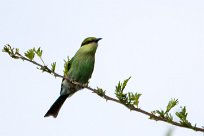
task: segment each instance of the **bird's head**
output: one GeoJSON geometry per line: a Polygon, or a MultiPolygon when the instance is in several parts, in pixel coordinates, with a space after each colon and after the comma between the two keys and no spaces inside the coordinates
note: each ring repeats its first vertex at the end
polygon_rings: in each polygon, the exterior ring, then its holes
{"type": "Polygon", "coordinates": [[[97,44],[99,40],[103,39],[101,38],[91,37],[87,37],[89,38],[84,39],[81,45],[82,46],[87,45],[91,43],[96,43],[97,44]]]}

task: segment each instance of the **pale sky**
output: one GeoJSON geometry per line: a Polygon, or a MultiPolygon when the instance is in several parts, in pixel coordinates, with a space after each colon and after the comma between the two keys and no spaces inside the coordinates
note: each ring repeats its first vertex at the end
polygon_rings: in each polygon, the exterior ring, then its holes
{"type": "MultiPolygon", "coordinates": [[[[141,95],[139,107],[150,112],[157,109],[164,109],[170,99],[175,98],[179,99],[179,105],[173,111],[178,111],[180,106],[187,106],[189,122],[196,123],[199,127],[204,126],[204,110],[203,106],[204,100],[204,10],[204,0],[173,0],[169,1],[163,0],[87,0],[77,0],[73,1],[63,0],[0,0],[0,47],[8,43],[24,52],[28,49],[40,46],[43,50],[43,56],[44,60],[48,65],[55,61],[57,62],[57,67],[56,71],[61,74],[63,70],[63,60],[68,56],[72,57],[78,49],[83,39],[90,36],[102,37],[96,55],[96,61],[95,68],[89,85],[94,88],[100,87],[105,89],[107,94],[114,97],[114,90],[117,83],[131,76],[132,77],[127,87],[126,91],[138,92],[143,94],[141,95]]],[[[43,118],[44,115],[59,95],[60,89],[61,79],[52,76],[37,70],[35,66],[27,62],[14,60],[4,53],[0,53],[1,63],[1,86],[0,105],[1,109],[0,116],[0,135],[3,136],[49,136],[79,136],[83,135],[94,136],[127,136],[131,135],[142,136],[164,136],[169,128],[174,128],[173,136],[202,136],[202,132],[196,132],[187,129],[175,127],[166,123],[149,120],[148,117],[136,112],[131,112],[123,106],[112,102],[107,102],[89,91],[85,90],[78,92],[65,102],[57,118],[43,118]]]]}

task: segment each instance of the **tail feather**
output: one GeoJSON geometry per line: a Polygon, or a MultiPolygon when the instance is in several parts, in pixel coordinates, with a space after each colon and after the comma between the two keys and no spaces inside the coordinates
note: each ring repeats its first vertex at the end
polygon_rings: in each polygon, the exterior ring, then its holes
{"type": "Polygon", "coordinates": [[[44,116],[44,117],[53,116],[55,118],[56,118],[63,104],[69,95],[60,95],[58,98],[50,108],[44,116]]]}

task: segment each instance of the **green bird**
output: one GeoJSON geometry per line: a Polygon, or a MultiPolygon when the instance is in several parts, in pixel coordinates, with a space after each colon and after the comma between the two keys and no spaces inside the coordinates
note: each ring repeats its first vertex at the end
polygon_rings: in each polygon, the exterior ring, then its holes
{"type": "MultiPolygon", "coordinates": [[[[103,38],[88,37],[82,42],[81,46],[74,56],[70,61],[68,67],[68,72],[66,75],[66,77],[70,79],[71,81],[75,81],[82,84],[87,84],[89,79],[91,78],[92,73],[94,69],[95,58],[95,54],[98,46],[98,41],[102,39],[103,38]]],[[[56,101],[54,103],[47,112],[44,117],[52,116],[55,118],[56,118],[63,104],[67,98],[71,96],[76,92],[81,89],[82,89],[82,87],[78,85],[76,85],[70,82],[65,79],[63,79],[61,84],[61,88],[60,95],[56,101]]]]}

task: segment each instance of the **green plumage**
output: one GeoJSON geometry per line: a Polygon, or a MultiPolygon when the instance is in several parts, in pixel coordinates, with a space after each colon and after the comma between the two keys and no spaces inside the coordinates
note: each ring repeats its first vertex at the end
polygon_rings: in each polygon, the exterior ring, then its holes
{"type": "Polygon", "coordinates": [[[83,84],[88,82],[89,78],[91,78],[92,73],[94,68],[95,58],[95,54],[97,47],[96,43],[91,43],[81,47],[77,52],[73,58],[71,59],[70,64],[71,66],[69,70],[68,71],[68,77],[72,80],[76,81],[83,84]]]}
{"type": "MultiPolygon", "coordinates": [[[[76,53],[72,59],[70,61],[68,67],[68,73],[66,74],[68,78],[79,83],[84,84],[88,83],[88,81],[91,77],[92,73],[94,69],[95,58],[95,54],[98,46],[98,41],[102,39],[103,38],[87,37],[82,43],[80,48],[76,53]]],[[[77,91],[83,88],[81,87],[71,83],[64,79],[62,81],[60,95],[53,105],[50,108],[44,117],[50,116],[57,117],[59,111],[61,107],[67,98],[74,94],[77,91]]]]}

